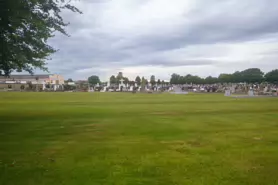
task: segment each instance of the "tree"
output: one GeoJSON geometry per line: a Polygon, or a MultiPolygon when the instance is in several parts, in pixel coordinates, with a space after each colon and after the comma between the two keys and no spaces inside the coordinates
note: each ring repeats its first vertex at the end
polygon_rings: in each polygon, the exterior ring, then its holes
{"type": "Polygon", "coordinates": [[[139,85],[141,85],[141,79],[138,75],[135,80],[135,82],[139,85]]]}
{"type": "Polygon", "coordinates": [[[178,84],[180,76],[181,75],[179,75],[175,73],[171,75],[170,83],[173,84],[178,84]]]}
{"type": "Polygon", "coordinates": [[[251,68],[247,69],[241,72],[242,79],[244,82],[251,83],[259,83],[263,81],[264,79],[264,74],[260,69],[256,68],[251,68]]]}
{"type": "Polygon", "coordinates": [[[0,75],[8,75],[13,71],[26,71],[33,75],[34,67],[46,71],[47,71],[46,63],[45,60],[56,51],[54,48],[47,44],[48,38],[55,36],[52,34],[56,31],[68,36],[64,28],[70,23],[65,23],[61,15],[61,10],[69,10],[75,12],[82,13],[77,8],[71,5],[69,0],[66,4],[64,0],[23,0],[19,1],[15,0],[1,0],[0,23],[0,55],[1,59],[0,66],[0,75]]]}
{"type": "Polygon", "coordinates": [[[127,77],[123,77],[124,82],[122,83],[127,84],[129,83],[129,79],[127,77]]]}
{"type": "Polygon", "coordinates": [[[116,78],[117,83],[120,83],[120,80],[123,79],[123,73],[121,72],[119,72],[116,78]]]}
{"type": "Polygon", "coordinates": [[[116,84],[117,82],[117,80],[115,76],[113,74],[110,78],[110,83],[112,84],[116,84]]]}
{"type": "Polygon", "coordinates": [[[100,83],[100,80],[98,76],[94,75],[93,75],[89,77],[88,80],[89,84],[93,85],[97,85],[95,84],[100,83]]]}
{"type": "Polygon", "coordinates": [[[147,79],[145,79],[145,84],[148,84],[149,83],[147,79]]]}
{"type": "Polygon", "coordinates": [[[159,78],[157,81],[158,86],[159,85],[161,84],[161,80],[159,78]]]}
{"type": "Polygon", "coordinates": [[[193,75],[189,74],[185,76],[184,79],[184,84],[188,84],[192,83],[192,76],[193,75]]]}
{"type": "Polygon", "coordinates": [[[153,74],[150,78],[150,82],[152,86],[154,86],[156,82],[155,80],[155,76],[153,74]]]}
{"type": "Polygon", "coordinates": [[[278,69],[274,69],[276,70],[273,70],[265,74],[265,80],[270,83],[278,83],[278,69]]]}
{"type": "Polygon", "coordinates": [[[65,80],[66,83],[71,82],[72,82],[74,81],[70,78],[67,80],[65,80]]]}
{"type": "Polygon", "coordinates": [[[232,75],[230,74],[220,74],[218,78],[218,81],[222,83],[228,83],[232,82],[232,75]]]}
{"type": "Polygon", "coordinates": [[[206,77],[204,80],[204,84],[214,84],[218,82],[218,79],[214,77],[210,76],[206,77]]]}
{"type": "Polygon", "coordinates": [[[236,71],[236,72],[232,74],[231,78],[231,82],[236,83],[244,82],[244,80],[242,76],[242,73],[238,71],[236,71]]]}
{"type": "Polygon", "coordinates": [[[142,79],[141,83],[143,87],[146,85],[146,80],[143,76],[142,79]]]}
{"type": "Polygon", "coordinates": [[[70,78],[66,81],[68,82],[72,82],[74,81],[70,78]]]}

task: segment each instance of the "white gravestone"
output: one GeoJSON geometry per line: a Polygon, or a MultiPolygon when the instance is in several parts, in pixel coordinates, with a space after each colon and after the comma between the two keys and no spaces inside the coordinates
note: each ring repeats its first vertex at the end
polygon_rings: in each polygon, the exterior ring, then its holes
{"type": "Polygon", "coordinates": [[[104,87],[103,90],[99,91],[102,92],[106,92],[107,88],[108,87],[104,87]]]}
{"type": "Polygon", "coordinates": [[[44,81],[43,84],[42,82],[43,86],[42,90],[45,90],[46,86],[44,81]]]}
{"type": "Polygon", "coordinates": [[[227,89],[229,90],[225,90],[225,96],[231,96],[231,90],[227,89]]]}
{"type": "Polygon", "coordinates": [[[250,89],[248,92],[248,96],[254,96],[254,92],[253,89],[250,89]]]}
{"type": "Polygon", "coordinates": [[[123,82],[125,81],[122,79],[120,80],[121,84],[120,82],[118,90],[120,91],[121,89],[122,86],[124,89],[125,85],[123,82]]]}

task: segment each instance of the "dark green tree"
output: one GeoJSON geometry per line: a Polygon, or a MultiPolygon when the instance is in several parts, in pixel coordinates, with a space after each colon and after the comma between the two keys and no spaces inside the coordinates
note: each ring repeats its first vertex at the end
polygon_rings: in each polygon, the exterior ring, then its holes
{"type": "Polygon", "coordinates": [[[138,75],[135,80],[135,82],[139,85],[141,85],[141,79],[138,75]]]}
{"type": "Polygon", "coordinates": [[[242,76],[242,73],[238,71],[236,71],[236,72],[232,74],[231,78],[231,82],[236,83],[244,82],[244,80],[242,76]]]}
{"type": "Polygon", "coordinates": [[[142,87],[144,88],[146,85],[146,81],[144,77],[142,77],[141,84],[142,87]]]}
{"type": "Polygon", "coordinates": [[[110,83],[112,84],[116,84],[117,82],[117,80],[115,76],[113,74],[110,78],[110,83]]]}
{"type": "Polygon", "coordinates": [[[116,78],[117,83],[120,83],[120,80],[124,78],[123,73],[121,72],[119,72],[116,78]]]}
{"type": "Polygon", "coordinates": [[[159,85],[161,84],[161,80],[159,78],[157,81],[158,86],[159,85]]]}
{"type": "Polygon", "coordinates": [[[68,82],[72,82],[74,81],[70,78],[66,81],[68,82]]]}
{"type": "Polygon", "coordinates": [[[123,77],[124,82],[122,83],[126,84],[129,84],[129,79],[127,77],[123,77]]]}
{"type": "Polygon", "coordinates": [[[171,75],[170,83],[173,84],[178,84],[179,82],[180,75],[179,75],[175,73],[171,75]]]}
{"type": "Polygon", "coordinates": [[[206,77],[204,80],[204,84],[214,84],[218,82],[218,79],[214,77],[210,76],[206,77]]]}
{"type": "Polygon", "coordinates": [[[98,76],[94,75],[93,75],[89,77],[88,80],[89,84],[92,85],[97,85],[95,84],[100,83],[100,80],[98,76]]]}
{"type": "Polygon", "coordinates": [[[241,72],[242,81],[244,82],[251,83],[258,83],[263,82],[264,78],[264,74],[260,69],[256,68],[251,68],[247,69],[241,72]]]}
{"type": "Polygon", "coordinates": [[[154,86],[156,82],[155,80],[155,76],[153,75],[151,75],[150,80],[151,85],[154,86]]]}
{"type": "Polygon", "coordinates": [[[232,81],[232,75],[230,74],[220,74],[218,78],[218,81],[221,83],[231,83],[232,81]]]}
{"type": "Polygon", "coordinates": [[[265,80],[270,83],[278,83],[278,69],[274,69],[276,70],[273,70],[265,74],[265,80]]]}
{"type": "Polygon", "coordinates": [[[8,75],[13,71],[26,71],[32,74],[35,68],[47,71],[46,61],[50,55],[57,51],[47,43],[48,39],[54,36],[54,32],[57,31],[68,36],[64,28],[70,23],[66,23],[61,16],[61,12],[64,10],[69,10],[75,12],[82,13],[77,8],[70,4],[70,1],[66,2],[65,0],[2,0],[0,4],[0,59],[1,57],[0,66],[0,75],[8,75]]]}

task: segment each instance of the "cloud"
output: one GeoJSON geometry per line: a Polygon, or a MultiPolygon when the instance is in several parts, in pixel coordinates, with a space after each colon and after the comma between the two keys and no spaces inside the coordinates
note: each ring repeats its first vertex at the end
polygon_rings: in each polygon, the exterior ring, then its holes
{"type": "Polygon", "coordinates": [[[148,76],[152,73],[165,78],[169,77],[168,73],[178,72],[183,73],[192,73],[203,76],[210,75],[217,75],[222,72],[232,72],[236,70],[242,70],[246,67],[259,67],[266,71],[278,67],[276,51],[278,50],[278,1],[274,0],[194,0],[176,0],[172,1],[164,0],[84,0],[73,3],[83,11],[82,15],[63,12],[63,17],[71,23],[67,30],[71,37],[66,37],[59,34],[48,42],[61,50],[52,56],[53,60],[48,62],[48,66],[51,72],[60,73],[67,77],[71,77],[75,79],[83,79],[96,73],[104,80],[121,70],[131,77],[137,76],[137,74],[148,76]]]}

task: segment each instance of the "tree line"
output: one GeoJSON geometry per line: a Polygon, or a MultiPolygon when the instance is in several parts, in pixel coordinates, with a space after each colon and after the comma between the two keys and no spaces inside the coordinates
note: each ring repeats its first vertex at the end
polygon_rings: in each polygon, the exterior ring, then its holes
{"type": "Polygon", "coordinates": [[[225,73],[220,74],[218,77],[215,77],[209,76],[205,78],[200,78],[202,77],[192,75],[190,74],[183,76],[180,75],[175,73],[171,75],[170,83],[173,84],[192,84],[190,83],[197,84],[205,84],[226,83],[260,83],[264,82],[273,83],[278,83],[278,69],[273,70],[267,73],[263,73],[259,68],[251,68],[241,71],[237,71],[231,74],[225,73]]]}
{"type": "MultiPolygon", "coordinates": [[[[204,84],[227,83],[260,83],[265,82],[277,84],[278,82],[278,69],[273,70],[267,73],[263,73],[260,69],[256,68],[251,68],[241,71],[237,71],[233,73],[229,74],[227,73],[223,73],[216,77],[209,76],[205,78],[202,78],[198,76],[189,74],[182,76],[175,73],[171,75],[170,84],[204,84]]],[[[159,79],[157,81],[153,74],[148,81],[145,77],[138,76],[133,80],[129,80],[129,78],[125,77],[121,71],[116,75],[112,75],[109,80],[110,80],[110,84],[120,84],[122,79],[124,84],[128,84],[133,85],[136,83],[138,85],[142,85],[150,83],[152,85],[158,84],[159,85],[167,85],[170,83],[159,79]]],[[[100,78],[96,75],[93,75],[88,78],[88,82],[92,85],[101,84],[100,78]]]]}

